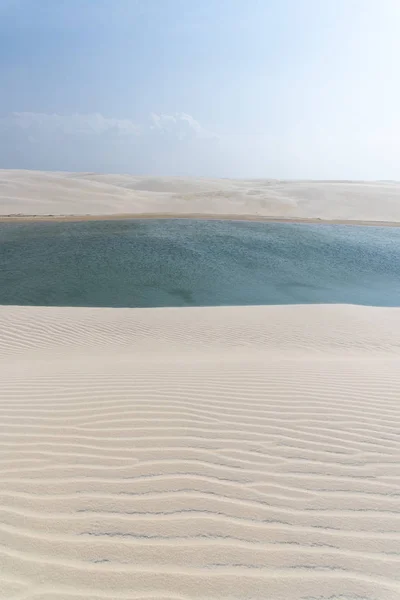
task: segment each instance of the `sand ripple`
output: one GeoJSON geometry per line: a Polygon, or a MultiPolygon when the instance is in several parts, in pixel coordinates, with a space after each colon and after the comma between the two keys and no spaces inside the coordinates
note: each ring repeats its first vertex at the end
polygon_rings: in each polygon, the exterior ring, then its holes
{"type": "Polygon", "coordinates": [[[184,600],[188,599],[353,600],[397,600],[400,596],[400,362],[399,358],[400,310],[324,306],[198,309],[85,309],[0,307],[0,378],[0,599],[24,600],[184,600]]]}

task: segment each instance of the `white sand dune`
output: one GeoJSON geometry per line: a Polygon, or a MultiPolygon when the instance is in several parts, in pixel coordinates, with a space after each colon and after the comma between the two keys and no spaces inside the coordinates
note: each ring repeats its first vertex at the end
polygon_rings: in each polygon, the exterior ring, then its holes
{"type": "Polygon", "coordinates": [[[5,600],[234,600],[399,600],[400,592],[400,309],[338,306],[156,309],[4,307],[0,307],[0,599],[5,600]]]}
{"type": "MultiPolygon", "coordinates": [[[[400,309],[340,306],[156,309],[0,307],[0,600],[399,600],[400,594],[400,309]]],[[[309,182],[216,180],[16,171],[0,171],[0,215],[203,215],[390,222],[400,223],[400,183],[391,182],[309,182]]]]}
{"type": "Polygon", "coordinates": [[[125,175],[104,175],[92,173],[73,173],[12,170],[0,170],[0,215],[148,215],[218,215],[270,217],[292,219],[308,219],[400,222],[400,182],[354,182],[255,180],[204,179],[148,177],[141,177],[125,175]]]}

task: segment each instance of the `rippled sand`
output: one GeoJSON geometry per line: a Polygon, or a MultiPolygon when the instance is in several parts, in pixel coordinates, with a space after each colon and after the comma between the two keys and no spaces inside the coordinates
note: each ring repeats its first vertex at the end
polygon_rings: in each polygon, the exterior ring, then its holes
{"type": "Polygon", "coordinates": [[[205,600],[397,600],[400,596],[400,309],[341,306],[299,306],[285,307],[138,309],[0,307],[0,598],[6,600],[183,600],[195,598],[205,600]]]}

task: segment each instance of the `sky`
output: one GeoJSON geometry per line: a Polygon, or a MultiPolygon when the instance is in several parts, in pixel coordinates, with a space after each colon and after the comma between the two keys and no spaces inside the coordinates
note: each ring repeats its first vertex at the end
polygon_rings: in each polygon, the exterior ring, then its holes
{"type": "Polygon", "coordinates": [[[0,0],[0,168],[88,171],[145,175],[297,179],[400,179],[400,0],[189,0],[0,0]]]}

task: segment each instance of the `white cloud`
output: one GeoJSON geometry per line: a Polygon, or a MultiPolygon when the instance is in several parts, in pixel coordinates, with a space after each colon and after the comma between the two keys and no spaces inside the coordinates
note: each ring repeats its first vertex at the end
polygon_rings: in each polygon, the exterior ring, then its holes
{"type": "Polygon", "coordinates": [[[64,115],[27,112],[15,112],[5,117],[0,118],[0,130],[9,130],[13,129],[32,132],[55,133],[85,135],[96,135],[108,132],[112,132],[118,135],[138,135],[140,128],[134,123],[128,119],[107,118],[98,113],[84,115],[80,114],[64,115]]]}
{"type": "Polygon", "coordinates": [[[178,139],[183,139],[195,137],[200,138],[217,138],[216,134],[213,133],[202,127],[199,122],[195,120],[192,116],[185,113],[176,113],[172,115],[152,113],[150,117],[152,122],[150,129],[165,133],[172,133],[177,136],[178,139]]]}
{"type": "Polygon", "coordinates": [[[210,151],[218,151],[217,136],[205,128],[190,115],[185,113],[165,114],[151,114],[145,123],[137,123],[130,119],[120,119],[112,117],[106,117],[99,113],[66,115],[26,112],[15,112],[0,118],[0,167],[11,168],[28,168],[49,170],[100,171],[163,174],[173,173],[180,174],[196,174],[198,170],[208,169],[217,163],[212,159],[210,151]]]}
{"type": "Polygon", "coordinates": [[[13,130],[49,134],[49,133],[69,135],[100,135],[106,133],[110,133],[120,136],[142,136],[154,132],[171,135],[180,140],[191,138],[214,138],[218,136],[204,128],[192,116],[185,113],[176,113],[172,115],[151,113],[149,123],[138,124],[129,119],[121,119],[106,117],[99,113],[87,114],[76,114],[66,115],[26,112],[15,112],[0,118],[0,131],[13,130]]]}

